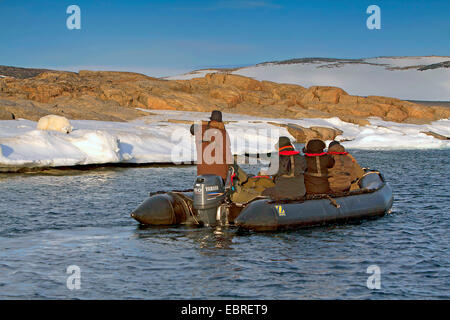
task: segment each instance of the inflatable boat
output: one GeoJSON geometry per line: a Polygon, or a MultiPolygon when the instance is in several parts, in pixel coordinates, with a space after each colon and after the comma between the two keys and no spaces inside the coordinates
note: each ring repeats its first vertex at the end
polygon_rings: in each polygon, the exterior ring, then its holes
{"type": "Polygon", "coordinates": [[[247,203],[242,204],[229,202],[227,194],[230,188],[223,185],[222,178],[212,175],[197,176],[193,190],[162,192],[152,193],[147,199],[132,212],[131,216],[141,224],[150,225],[165,225],[190,224],[211,226],[222,225],[234,225],[244,229],[249,229],[259,231],[268,231],[288,229],[347,222],[351,220],[358,220],[382,216],[389,212],[392,206],[393,198],[392,190],[379,171],[367,170],[359,182],[360,190],[336,194],[310,195],[292,200],[275,200],[265,197],[259,197],[247,203]]]}

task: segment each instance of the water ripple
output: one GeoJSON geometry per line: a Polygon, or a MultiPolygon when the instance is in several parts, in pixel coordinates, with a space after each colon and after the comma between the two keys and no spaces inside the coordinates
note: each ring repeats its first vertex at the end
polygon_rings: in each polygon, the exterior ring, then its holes
{"type": "Polygon", "coordinates": [[[73,299],[275,299],[450,299],[449,232],[450,192],[448,181],[450,150],[435,150],[431,159],[428,151],[356,151],[352,152],[362,165],[380,169],[393,188],[395,198],[393,213],[379,219],[350,224],[276,233],[239,232],[231,227],[215,231],[185,226],[171,227],[139,227],[128,215],[150,192],[160,189],[184,189],[192,183],[195,173],[194,166],[103,169],[46,174],[0,175],[0,298],[11,299],[23,298],[32,299],[58,298],[73,299]],[[69,265],[78,265],[81,269],[81,289],[72,291],[66,288],[67,275],[66,270],[69,265]],[[366,271],[369,265],[378,265],[381,270],[381,290],[369,290],[366,285],[368,275],[366,271]]]}

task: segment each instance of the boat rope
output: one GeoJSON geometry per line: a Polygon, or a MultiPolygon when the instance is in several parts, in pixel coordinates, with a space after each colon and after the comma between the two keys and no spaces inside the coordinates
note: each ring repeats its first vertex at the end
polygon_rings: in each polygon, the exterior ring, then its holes
{"type": "Polygon", "coordinates": [[[335,201],[337,200],[335,200],[328,195],[327,194],[327,198],[333,206],[339,209],[340,207],[340,205],[335,201]]]}
{"type": "MultiPolygon", "coordinates": [[[[336,198],[356,195],[372,193],[380,189],[357,189],[359,190],[347,191],[337,192],[330,194],[308,194],[302,197],[300,197],[293,199],[275,199],[269,198],[270,201],[267,203],[271,204],[275,203],[280,204],[303,202],[310,200],[315,200],[328,199],[328,197],[332,198],[336,198]]],[[[380,188],[382,187],[381,185],[380,188]]]]}
{"type": "Polygon", "coordinates": [[[381,173],[378,171],[370,171],[365,173],[364,173],[362,177],[359,179],[361,179],[366,176],[371,174],[375,174],[373,173],[380,175],[381,177],[381,173]]]}
{"type": "Polygon", "coordinates": [[[192,208],[189,204],[189,201],[186,201],[186,196],[181,192],[177,191],[173,191],[170,193],[173,193],[180,197],[182,201],[183,207],[185,208],[185,212],[187,208],[187,210],[189,215],[192,217],[196,224],[200,225],[199,221],[196,219],[195,215],[192,210],[192,208]]]}
{"type": "Polygon", "coordinates": [[[361,177],[357,178],[354,182],[351,183],[360,183],[358,182],[362,180],[362,178],[363,178],[367,176],[367,175],[374,174],[374,173],[379,175],[382,181],[384,182],[384,178],[382,174],[379,171],[373,170],[372,171],[368,171],[364,173],[361,177]]]}
{"type": "Polygon", "coordinates": [[[193,219],[197,225],[200,225],[199,221],[197,220],[194,214],[191,210],[189,207],[189,209],[190,213],[193,219]]]}
{"type": "Polygon", "coordinates": [[[193,192],[193,189],[188,189],[184,190],[176,190],[162,191],[150,192],[149,195],[150,196],[161,194],[172,192],[177,193],[184,193],[193,192]]]}

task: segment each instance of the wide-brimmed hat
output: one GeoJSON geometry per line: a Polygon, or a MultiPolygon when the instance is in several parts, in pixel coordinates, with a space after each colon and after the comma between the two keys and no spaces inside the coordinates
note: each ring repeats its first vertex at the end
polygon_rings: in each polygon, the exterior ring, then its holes
{"type": "Polygon", "coordinates": [[[211,114],[210,120],[213,121],[222,122],[222,112],[218,110],[213,110],[211,114]]]}

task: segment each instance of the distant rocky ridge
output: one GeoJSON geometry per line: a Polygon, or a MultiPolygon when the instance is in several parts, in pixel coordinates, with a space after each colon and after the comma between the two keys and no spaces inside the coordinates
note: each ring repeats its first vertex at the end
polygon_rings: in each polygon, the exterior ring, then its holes
{"type": "Polygon", "coordinates": [[[0,75],[17,75],[0,79],[0,119],[23,118],[34,120],[48,114],[63,115],[70,119],[86,119],[112,121],[126,121],[148,114],[136,108],[147,109],[197,111],[209,112],[214,109],[219,109],[225,112],[275,118],[326,118],[337,116],[345,121],[363,125],[368,123],[365,118],[375,116],[390,121],[416,123],[422,123],[450,117],[450,110],[444,107],[436,106],[429,107],[410,102],[392,98],[377,96],[362,97],[350,95],[340,88],[327,86],[314,86],[307,88],[299,85],[260,81],[240,75],[221,73],[207,74],[203,77],[184,80],[167,80],[149,77],[141,74],[124,72],[79,71],[79,73],[36,69],[26,69],[3,71],[10,67],[0,67],[0,75]]]}
{"type": "MultiPolygon", "coordinates": [[[[379,66],[383,66],[390,70],[399,70],[416,69],[420,71],[442,68],[450,68],[450,60],[437,63],[427,64],[410,65],[401,67],[400,66],[394,67],[387,63],[382,63],[376,62],[376,59],[349,59],[329,58],[314,57],[310,58],[298,58],[279,61],[266,62],[257,64],[256,66],[263,66],[269,64],[275,64],[279,65],[290,64],[308,64],[327,63],[318,67],[321,68],[327,67],[330,68],[335,67],[339,67],[345,64],[361,64],[379,66]]],[[[413,57],[378,57],[378,59],[386,58],[390,59],[415,58],[413,57]]]]}
{"type": "MultiPolygon", "coordinates": [[[[24,79],[33,77],[38,75],[44,72],[50,71],[52,70],[44,69],[22,68],[18,67],[6,66],[0,66],[0,74],[1,76],[12,77],[20,79],[24,79]]],[[[57,71],[51,71],[54,72],[59,72],[57,71]]]]}
{"type": "Polygon", "coordinates": [[[437,63],[420,67],[421,68],[418,68],[419,71],[423,71],[428,70],[442,68],[450,68],[450,59],[449,61],[445,61],[440,63],[437,63]]]}

